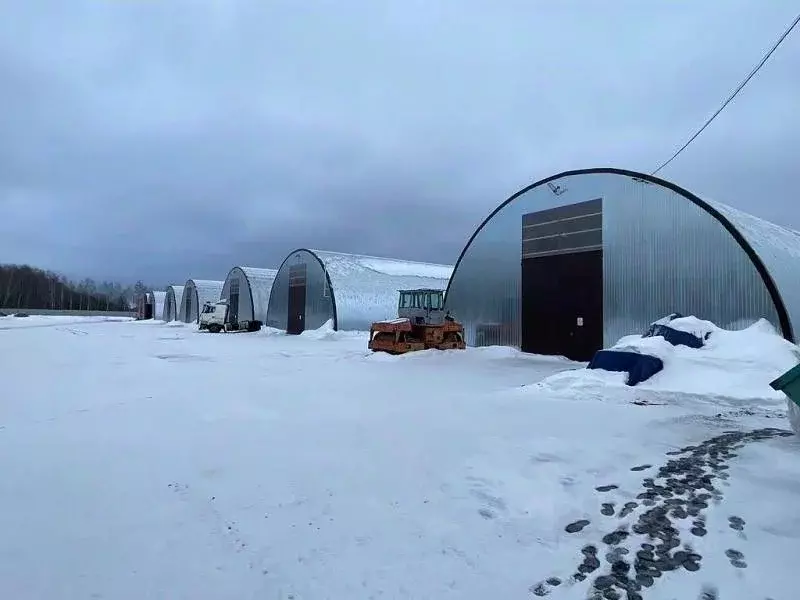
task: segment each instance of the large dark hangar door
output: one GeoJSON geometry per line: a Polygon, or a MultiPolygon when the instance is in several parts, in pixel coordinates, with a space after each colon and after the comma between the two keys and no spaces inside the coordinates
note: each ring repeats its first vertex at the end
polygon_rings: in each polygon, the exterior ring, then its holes
{"type": "Polygon", "coordinates": [[[591,359],[595,351],[603,347],[603,282],[602,235],[602,198],[580,203],[523,215],[522,222],[522,250],[521,349],[526,352],[549,355],[562,355],[574,360],[586,361],[591,359]]]}
{"type": "Polygon", "coordinates": [[[287,321],[287,334],[299,334],[303,332],[305,328],[306,283],[306,263],[302,263],[289,266],[288,316],[287,321]]]}

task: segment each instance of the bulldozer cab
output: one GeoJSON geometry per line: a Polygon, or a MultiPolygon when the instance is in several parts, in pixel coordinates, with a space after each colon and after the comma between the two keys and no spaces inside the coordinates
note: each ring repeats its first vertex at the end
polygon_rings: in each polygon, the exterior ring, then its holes
{"type": "Polygon", "coordinates": [[[417,324],[437,325],[445,322],[444,301],[444,290],[430,289],[416,289],[412,290],[399,290],[398,318],[408,318],[412,323],[417,324]]]}

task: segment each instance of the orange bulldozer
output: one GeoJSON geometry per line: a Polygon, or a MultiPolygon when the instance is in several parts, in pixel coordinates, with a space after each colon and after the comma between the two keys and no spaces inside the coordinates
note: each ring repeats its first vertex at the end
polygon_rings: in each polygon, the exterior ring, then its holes
{"type": "Polygon", "coordinates": [[[452,318],[444,309],[444,291],[434,289],[399,290],[398,319],[375,322],[370,326],[369,350],[398,354],[429,349],[449,350],[466,348],[463,325],[452,318]]]}

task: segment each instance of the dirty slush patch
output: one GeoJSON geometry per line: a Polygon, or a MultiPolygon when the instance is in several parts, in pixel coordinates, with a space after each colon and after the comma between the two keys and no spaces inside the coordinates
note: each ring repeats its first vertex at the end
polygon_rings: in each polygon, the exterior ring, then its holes
{"type": "MultiPolygon", "coordinates": [[[[653,476],[642,480],[643,491],[633,501],[625,503],[619,510],[612,502],[602,503],[600,513],[605,517],[626,518],[642,505],[638,520],[630,526],[622,524],[602,537],[603,550],[592,543],[581,548],[583,559],[569,579],[571,583],[581,582],[602,569],[603,561],[608,566],[593,581],[587,597],[593,600],[643,600],[643,594],[666,572],[682,569],[693,573],[702,568],[702,556],[694,551],[690,542],[682,539],[676,521],[690,522],[689,533],[700,538],[707,534],[704,511],[709,508],[709,503],[719,504],[724,496],[714,483],[729,479],[727,461],[737,456],[736,452],[750,442],[792,436],[793,432],[772,428],[764,428],[748,432],[727,431],[696,446],[688,446],[665,454],[672,457],[653,476]],[[636,548],[629,541],[633,534],[647,538],[636,548]]],[[[534,596],[546,596],[563,583],[559,577],[551,577],[529,588],[534,596]]],[[[730,548],[724,551],[733,568],[747,568],[744,554],[739,549],[730,548]]],[[[577,533],[590,524],[589,520],[584,519],[568,524],[565,528],[566,533],[577,533]]],[[[740,516],[730,516],[728,522],[731,529],[742,532],[746,524],[740,516]]],[[[701,600],[716,600],[716,589],[705,587],[701,592],[701,600]]],[[[619,488],[616,484],[595,487],[602,494],[619,488]]],[[[630,470],[636,472],[651,469],[652,465],[638,465],[630,470]]]]}

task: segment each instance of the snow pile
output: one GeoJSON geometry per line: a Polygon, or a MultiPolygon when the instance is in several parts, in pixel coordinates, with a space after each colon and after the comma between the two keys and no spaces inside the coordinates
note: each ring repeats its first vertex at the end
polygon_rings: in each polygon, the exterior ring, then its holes
{"type": "Polygon", "coordinates": [[[274,327],[266,326],[262,326],[261,330],[256,334],[263,337],[280,336],[286,336],[288,335],[285,330],[279,329],[274,327]]]}
{"type": "MultiPolygon", "coordinates": [[[[686,317],[676,313],[655,321],[652,325],[657,325],[666,326],[672,329],[688,333],[701,340],[707,339],[711,333],[719,328],[710,321],[700,319],[693,317],[686,317]]],[[[628,336],[636,338],[636,336],[628,336]]]]}
{"type": "Polygon", "coordinates": [[[314,339],[319,340],[326,339],[330,339],[334,336],[336,332],[333,325],[333,320],[329,319],[318,328],[303,331],[300,335],[307,339],[314,339]]]}
{"type": "MultiPolygon", "coordinates": [[[[368,332],[354,331],[338,331],[334,329],[333,319],[330,319],[316,329],[304,330],[299,337],[310,340],[334,340],[360,338],[361,337],[368,338],[368,332]]],[[[365,342],[365,350],[366,348],[366,340],[365,342]]]]}
{"type": "MultiPolygon", "coordinates": [[[[686,396],[705,397],[712,400],[724,398],[726,402],[756,401],[760,404],[779,404],[786,400],[785,395],[772,389],[768,384],[800,361],[800,349],[781,337],[770,323],[762,319],[745,329],[737,331],[724,330],[710,322],[691,317],[680,317],[669,322],[670,328],[691,333],[702,339],[707,337],[704,347],[697,349],[672,345],[662,337],[626,336],[611,348],[620,351],[641,353],[659,358],[664,362],[664,369],[643,383],[620,393],[629,398],[661,400],[667,401],[686,396]]],[[[579,369],[557,374],[531,387],[543,391],[604,399],[612,389],[625,388],[626,373],[579,369]]]]}

